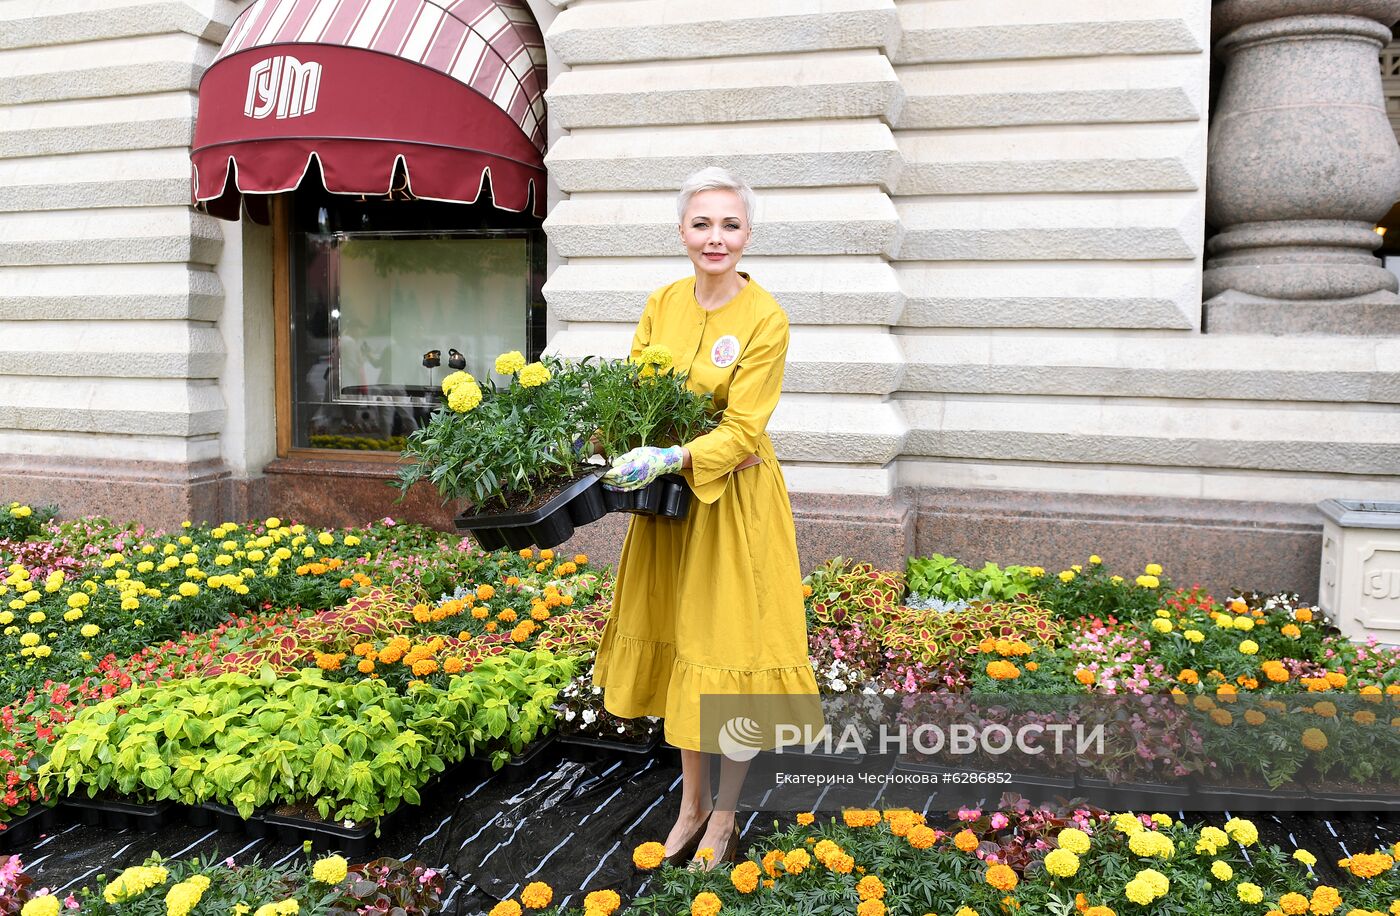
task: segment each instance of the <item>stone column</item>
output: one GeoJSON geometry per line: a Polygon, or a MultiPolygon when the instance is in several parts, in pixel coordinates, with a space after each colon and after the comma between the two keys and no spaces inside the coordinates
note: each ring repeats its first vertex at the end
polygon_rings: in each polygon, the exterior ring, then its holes
{"type": "Polygon", "coordinates": [[[1400,150],[1385,111],[1377,53],[1391,40],[1390,26],[1400,19],[1400,0],[1216,0],[1212,11],[1216,61],[1226,67],[1210,129],[1208,155],[1207,220],[1221,232],[1208,241],[1204,282],[1206,332],[1285,334],[1347,334],[1400,336],[1400,304],[1396,279],[1372,254],[1382,241],[1372,228],[1400,197],[1400,150]]]}

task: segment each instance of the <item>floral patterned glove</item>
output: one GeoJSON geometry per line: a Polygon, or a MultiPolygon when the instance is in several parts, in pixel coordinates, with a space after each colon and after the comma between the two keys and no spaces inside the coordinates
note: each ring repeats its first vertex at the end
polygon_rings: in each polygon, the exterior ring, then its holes
{"type": "Polygon", "coordinates": [[[604,485],[611,489],[625,491],[638,489],[647,485],[663,474],[679,472],[684,458],[684,450],[680,445],[668,448],[642,447],[631,450],[614,459],[611,468],[602,478],[604,485]]]}

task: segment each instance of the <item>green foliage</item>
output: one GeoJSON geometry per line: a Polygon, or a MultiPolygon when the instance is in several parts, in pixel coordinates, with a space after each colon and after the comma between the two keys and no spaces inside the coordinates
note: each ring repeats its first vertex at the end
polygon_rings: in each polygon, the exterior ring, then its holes
{"type": "Polygon", "coordinates": [[[197,875],[207,878],[209,882],[192,911],[197,914],[255,913],[261,906],[296,898],[301,914],[318,914],[331,912],[336,904],[345,901],[344,885],[333,886],[315,882],[306,864],[262,865],[258,859],[231,867],[212,857],[187,860],[162,860],[158,854],[153,854],[137,869],[153,867],[165,870],[166,879],[127,899],[109,903],[103,893],[121,874],[98,875],[96,885],[82,888],[77,895],[83,916],[168,916],[166,897],[173,887],[197,875]]]}
{"type": "Polygon", "coordinates": [[[1091,561],[1087,566],[1072,567],[1056,575],[1046,575],[1035,580],[1035,594],[1040,603],[1068,622],[1097,618],[1104,621],[1114,618],[1120,621],[1151,619],[1165,596],[1172,592],[1166,576],[1158,576],[1156,585],[1141,585],[1136,578],[1128,579],[1108,572],[1102,564],[1091,561]]]}
{"type": "Polygon", "coordinates": [[[332,682],[314,668],[281,679],[266,667],[254,677],[238,673],[137,688],[83,710],[56,741],[40,774],[41,792],[115,794],[142,800],[172,799],[187,805],[215,801],[235,806],[245,816],[268,803],[313,803],[321,818],[354,821],[376,818],[404,804],[420,804],[419,789],[447,764],[479,750],[492,752],[495,767],[520,750],[552,722],[550,707],[577,664],[546,652],[515,652],[487,659],[443,688],[422,684],[403,696],[378,681],[332,682]]]}
{"type": "Polygon", "coordinates": [[[1036,577],[1030,567],[1011,565],[1004,569],[989,561],[978,570],[964,565],[955,558],[935,553],[928,557],[909,558],[906,567],[906,581],[910,594],[922,597],[932,597],[947,601],[978,599],[1009,601],[1031,593],[1036,577]]]}
{"type": "Polygon", "coordinates": [[[587,397],[586,374],[552,356],[540,360],[551,375],[544,384],[526,388],[515,375],[501,388],[490,378],[485,380],[480,404],[465,412],[455,411],[445,404],[434,411],[427,424],[410,435],[401,456],[411,462],[400,469],[394,485],[404,493],[419,480],[429,480],[445,501],[468,500],[482,512],[507,508],[510,495],[532,494],[550,482],[572,477],[584,467],[584,458],[573,443],[590,432],[583,415],[587,397]]]}
{"type": "Polygon", "coordinates": [[[37,537],[42,533],[47,525],[57,514],[57,507],[53,505],[36,508],[13,500],[9,505],[0,509],[0,539],[19,540],[26,540],[37,537]]]}
{"type": "Polygon", "coordinates": [[[884,632],[888,621],[897,611],[904,592],[902,577],[894,572],[875,569],[871,563],[852,564],[852,560],[836,556],[804,578],[804,584],[812,591],[807,597],[808,627],[836,625],[859,620],[876,633],[884,632]]]}
{"type": "Polygon", "coordinates": [[[666,447],[683,444],[717,426],[717,415],[711,394],[699,395],[687,388],[686,374],[667,371],[656,372],[653,367],[628,360],[594,360],[590,358],[583,361],[578,370],[588,380],[589,396],[585,411],[586,425],[596,430],[593,437],[602,454],[611,458],[641,446],[666,447]]]}

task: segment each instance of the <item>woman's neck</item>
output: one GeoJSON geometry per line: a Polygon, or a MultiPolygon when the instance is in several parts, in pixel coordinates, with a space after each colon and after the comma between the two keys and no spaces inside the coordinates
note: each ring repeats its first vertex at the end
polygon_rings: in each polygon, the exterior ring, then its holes
{"type": "Polygon", "coordinates": [[[746,286],[748,281],[736,271],[731,271],[723,275],[718,276],[696,273],[695,294],[697,302],[701,307],[710,310],[720,307],[732,299],[746,286]]]}

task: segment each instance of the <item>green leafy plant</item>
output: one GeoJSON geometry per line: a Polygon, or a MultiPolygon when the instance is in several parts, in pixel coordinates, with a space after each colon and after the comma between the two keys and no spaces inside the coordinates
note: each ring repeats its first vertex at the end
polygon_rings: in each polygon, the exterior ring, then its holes
{"type": "MultiPolygon", "coordinates": [[[[353,898],[349,892],[350,874],[345,880],[334,884],[316,880],[305,863],[263,865],[256,857],[250,862],[235,864],[211,856],[185,860],[165,860],[153,853],[143,863],[111,876],[98,874],[95,886],[85,887],[76,894],[82,913],[98,916],[166,916],[174,912],[255,914],[264,906],[283,904],[288,912],[315,914],[341,912],[353,898]],[[287,901],[294,901],[299,909],[291,910],[287,901]]],[[[394,861],[404,869],[419,863],[394,861]]]]}
{"type": "Polygon", "coordinates": [[[445,502],[456,499],[470,501],[480,512],[511,507],[511,497],[530,499],[540,490],[559,480],[572,478],[584,468],[584,456],[575,443],[588,434],[584,412],[587,374],[552,356],[517,372],[503,388],[488,378],[483,389],[475,380],[460,383],[478,388],[480,397],[456,401],[451,397],[433,413],[427,424],[410,435],[401,456],[409,462],[400,469],[394,483],[405,495],[410,487],[421,480],[432,482],[445,502]]]}
{"type": "Polygon", "coordinates": [[[686,387],[687,374],[670,371],[671,354],[662,347],[650,347],[636,360],[584,360],[578,369],[587,379],[589,395],[585,410],[586,424],[596,430],[592,438],[601,453],[611,458],[641,446],[668,447],[685,443],[717,426],[717,415],[711,394],[697,394],[686,387]]]}
{"type": "Polygon", "coordinates": [[[0,539],[25,540],[39,536],[47,525],[57,514],[57,507],[53,505],[35,508],[17,501],[13,501],[0,509],[0,539]]]}
{"type": "Polygon", "coordinates": [[[1012,565],[1003,568],[989,561],[978,570],[964,565],[955,558],[935,553],[928,557],[908,558],[906,569],[906,582],[910,595],[951,601],[977,598],[1008,601],[1030,593],[1037,576],[1031,567],[1012,565]]]}

